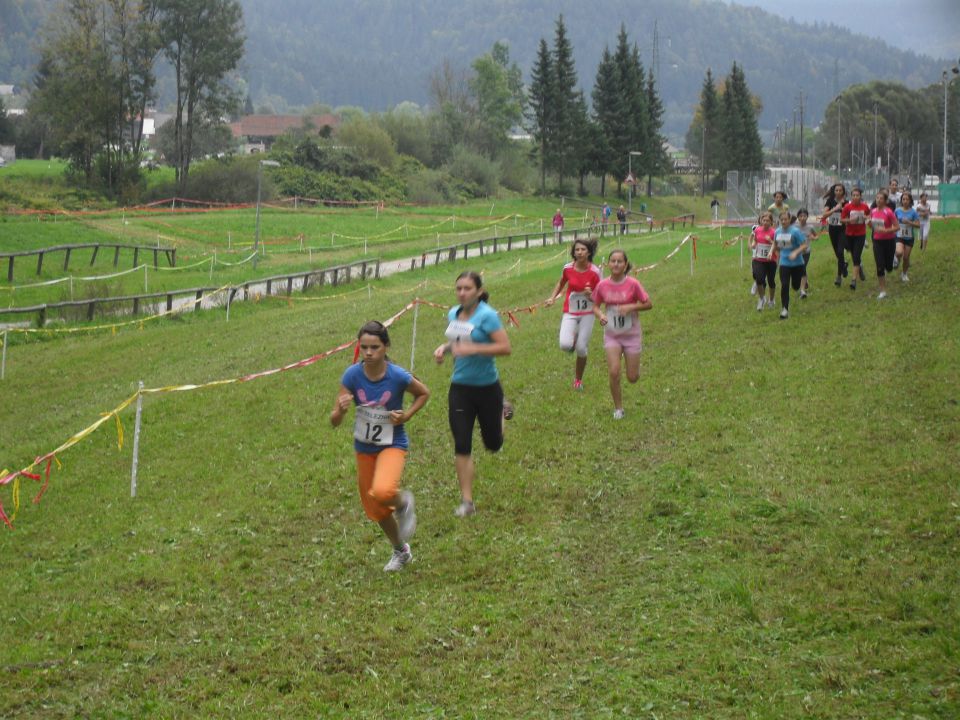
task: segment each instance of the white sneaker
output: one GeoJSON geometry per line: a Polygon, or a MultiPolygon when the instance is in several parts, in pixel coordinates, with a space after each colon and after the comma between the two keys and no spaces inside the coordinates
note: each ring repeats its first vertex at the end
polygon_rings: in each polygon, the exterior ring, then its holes
{"type": "Polygon", "coordinates": [[[806,299],[808,295],[807,291],[805,290],[801,290],[799,295],[801,299],[806,299]]]}
{"type": "Polygon", "coordinates": [[[910,281],[909,280],[908,276],[905,272],[901,274],[901,281],[905,283],[910,281]]]}
{"type": "Polygon", "coordinates": [[[618,420],[620,420],[624,418],[624,410],[619,408],[613,411],[613,419],[618,420]]]}
{"type": "Polygon", "coordinates": [[[893,260],[893,268],[895,269],[899,267],[899,260],[896,256],[893,260]]]}
{"type": "Polygon", "coordinates": [[[782,321],[782,319],[786,319],[789,317],[789,313],[787,309],[784,308],[780,313],[779,317],[782,321]]]}
{"type": "Polygon", "coordinates": [[[775,301],[772,299],[768,298],[766,301],[766,306],[770,308],[775,308],[775,301]]]}
{"type": "Polygon", "coordinates": [[[758,300],[757,304],[757,308],[756,306],[757,311],[762,311],[764,307],[765,303],[764,299],[762,297],[758,300]]]}
{"type": "Polygon", "coordinates": [[[877,299],[880,300],[884,299],[888,296],[887,295],[886,291],[883,291],[878,294],[877,299]]]}
{"type": "Polygon", "coordinates": [[[402,505],[396,508],[394,514],[397,521],[399,533],[399,537],[402,542],[408,541],[415,531],[417,522],[414,499],[412,492],[406,490],[401,492],[402,498],[402,505]]]}
{"type": "Polygon", "coordinates": [[[751,288],[750,293],[752,295],[756,295],[757,293],[757,289],[758,287],[756,282],[754,282],[751,288]]]}
{"type": "Polygon", "coordinates": [[[401,550],[394,550],[390,560],[383,568],[385,572],[394,572],[402,570],[402,568],[413,560],[413,556],[409,544],[405,544],[401,550]]]}
{"type": "Polygon", "coordinates": [[[455,517],[462,518],[472,515],[476,512],[474,503],[471,501],[462,501],[455,510],[455,517]]]}

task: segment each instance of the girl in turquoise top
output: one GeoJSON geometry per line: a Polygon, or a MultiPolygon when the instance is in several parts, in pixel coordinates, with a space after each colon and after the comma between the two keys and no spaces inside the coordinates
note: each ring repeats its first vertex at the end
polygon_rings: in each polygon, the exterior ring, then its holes
{"type": "Polygon", "coordinates": [[[794,218],[787,212],[783,212],[780,216],[780,225],[777,229],[775,237],[775,243],[779,251],[779,270],[781,285],[781,301],[782,309],[780,315],[781,320],[789,318],[789,303],[790,285],[796,292],[800,289],[805,267],[802,254],[809,249],[809,242],[804,232],[793,224],[794,218]]]}
{"type": "Polygon", "coordinates": [[[465,271],[456,280],[456,293],[459,304],[448,312],[447,341],[436,348],[434,355],[436,363],[442,364],[447,353],[454,357],[454,370],[448,397],[448,418],[454,441],[456,471],[462,499],[454,514],[458,517],[466,517],[475,513],[472,489],[475,473],[472,451],[473,426],[479,421],[482,440],[488,450],[495,453],[503,446],[503,420],[512,417],[513,408],[504,398],[494,358],[511,354],[510,341],[496,312],[486,303],[490,296],[483,289],[482,277],[474,271],[465,271]]]}

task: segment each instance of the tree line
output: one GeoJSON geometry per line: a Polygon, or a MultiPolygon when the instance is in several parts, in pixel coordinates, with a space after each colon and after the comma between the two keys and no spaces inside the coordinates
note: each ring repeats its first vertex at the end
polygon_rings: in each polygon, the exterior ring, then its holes
{"type": "Polygon", "coordinates": [[[144,118],[156,95],[156,65],[162,58],[172,66],[175,81],[174,154],[169,160],[176,168],[179,187],[185,190],[193,156],[193,137],[205,128],[219,124],[223,115],[239,102],[227,79],[242,58],[244,41],[241,5],[235,0],[64,0],[60,12],[52,13],[46,26],[28,110],[40,133],[40,154],[48,143],[66,158],[78,179],[118,196],[138,181],[144,146],[144,118]]]}

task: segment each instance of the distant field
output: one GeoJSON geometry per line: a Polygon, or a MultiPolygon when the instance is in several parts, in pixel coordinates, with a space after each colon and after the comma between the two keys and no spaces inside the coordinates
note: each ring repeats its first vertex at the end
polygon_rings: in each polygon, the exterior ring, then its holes
{"type": "MultiPolygon", "coordinates": [[[[40,486],[24,485],[15,531],[0,530],[0,600],[6,608],[0,698],[3,717],[289,717],[956,718],[960,713],[960,604],[958,600],[960,417],[956,362],[960,354],[960,269],[954,259],[960,222],[936,223],[931,247],[916,259],[911,284],[892,283],[890,299],[878,303],[874,275],[856,291],[833,288],[831,253],[823,240],[813,251],[810,299],[793,301],[791,319],[756,312],[737,247],[704,232],[691,278],[689,249],[641,278],[655,306],[641,317],[646,337],[641,381],[625,388],[627,418],[613,422],[599,333],[593,338],[583,394],[571,390],[573,359],[556,348],[560,308],[517,313],[512,356],[498,361],[507,393],[518,407],[500,455],[478,454],[477,516],[462,522],[452,517],[457,495],[445,410],[450,369],[429,359],[445,326],[443,310],[419,308],[415,349],[411,313],[392,327],[391,357],[415,370],[434,395],[408,428],[413,442],[404,480],[417,495],[420,520],[412,565],[397,577],[382,573],[389,548],[358,506],[349,428],[331,429],[326,418],[349,353],[252,382],[146,397],[137,499],[128,496],[133,409],[121,414],[126,442],[119,452],[114,420],[64,454],[39,505],[29,502],[40,486]]],[[[359,291],[237,305],[228,324],[218,310],[124,330],[10,343],[0,419],[0,467],[19,468],[100,417],[137,389],[231,378],[305,358],[351,339],[362,322],[394,314],[415,295],[448,305],[456,273],[468,267],[484,271],[492,304],[500,310],[539,303],[555,282],[568,250],[553,246],[400,274],[359,291]]],[[[680,232],[624,241],[634,261],[657,260],[683,237],[680,232]]],[[[11,487],[0,498],[12,510],[11,487]]]]}

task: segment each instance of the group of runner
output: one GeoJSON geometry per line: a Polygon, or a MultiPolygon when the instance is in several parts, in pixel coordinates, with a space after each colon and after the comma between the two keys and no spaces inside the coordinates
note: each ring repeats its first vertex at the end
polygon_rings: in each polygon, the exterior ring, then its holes
{"type": "MultiPolygon", "coordinates": [[[[850,275],[850,290],[856,290],[858,281],[866,281],[861,261],[869,226],[879,288],[877,299],[887,298],[886,275],[899,268],[901,282],[909,282],[910,257],[918,229],[922,251],[927,245],[931,213],[926,193],[922,193],[916,206],[910,191],[900,192],[897,179],[892,178],[889,187],[877,191],[872,205],[865,204],[860,187],[852,188],[849,199],[846,187],[841,183],[834,184],[823,197],[824,207],[818,218],[826,227],[837,262],[835,285],[839,288],[850,275]]],[[[751,292],[758,295],[757,310],[775,306],[774,297],[778,267],[781,285],[781,320],[789,317],[790,289],[799,290],[801,299],[806,298],[809,288],[807,272],[812,242],[818,237],[818,229],[808,224],[809,212],[803,207],[795,215],[791,214],[785,192],[776,191],[773,204],[760,217],[751,234],[752,271],[754,282],[751,292]]]]}
{"type": "MultiPolygon", "coordinates": [[[[345,370],[329,420],[335,428],[342,423],[351,405],[356,408],[353,433],[360,498],[367,517],[378,523],[394,549],[384,571],[401,571],[413,558],[409,541],[416,527],[414,494],[401,488],[401,477],[409,444],[404,426],[427,402],[431,391],[407,370],[391,362],[387,355],[390,343],[387,327],[374,320],[362,326],[357,334],[357,361],[345,370]],[[404,411],[403,398],[408,392],[414,400],[404,411]]],[[[455,288],[457,303],[447,315],[446,340],[432,353],[436,363],[443,363],[447,355],[453,356],[454,368],[448,395],[448,421],[454,443],[455,467],[461,498],[454,514],[461,519],[474,514],[473,485],[475,477],[472,442],[475,425],[479,424],[481,440],[488,451],[497,452],[503,446],[505,422],[513,416],[513,405],[505,399],[494,357],[510,355],[511,344],[497,312],[488,304],[489,296],[478,273],[468,270],[457,277],[455,288]]],[[[597,240],[579,238],[572,243],[571,259],[544,305],[552,306],[565,288],[560,334],[560,348],[576,354],[574,388],[581,391],[589,343],[595,322],[604,327],[604,344],[615,420],[624,418],[621,388],[621,364],[625,364],[627,381],[637,383],[642,342],[638,313],[652,307],[651,299],[637,279],[630,276],[631,265],[624,249],[614,249],[608,256],[609,278],[593,262],[597,240]]]]}

